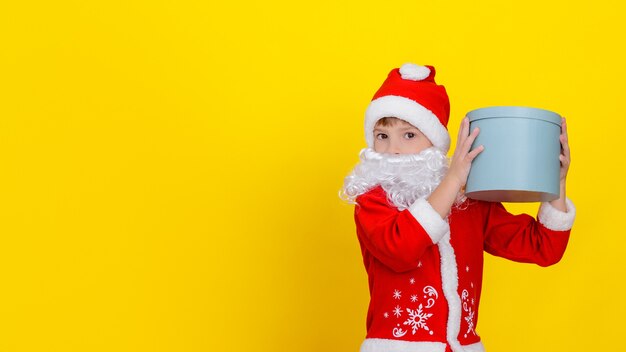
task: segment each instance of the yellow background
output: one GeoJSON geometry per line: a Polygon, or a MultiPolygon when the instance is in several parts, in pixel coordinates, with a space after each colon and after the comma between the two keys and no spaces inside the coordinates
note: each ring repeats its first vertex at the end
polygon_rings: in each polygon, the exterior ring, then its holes
{"type": "MultiPolygon", "coordinates": [[[[408,61],[436,66],[438,82],[447,87],[453,107],[449,131],[455,137],[461,117],[471,109],[493,105],[528,105],[557,111],[568,118],[573,159],[567,190],[579,213],[566,255],[558,265],[546,269],[487,256],[479,327],[488,351],[621,351],[626,317],[623,212],[623,150],[625,86],[624,5],[618,1],[382,1],[248,2],[180,1],[4,1],[0,7],[0,351],[357,351],[364,336],[368,293],[350,207],[336,196],[364,144],[362,125],[364,109],[390,69],[408,61]]],[[[511,211],[536,213],[537,204],[509,206],[511,211]]]]}

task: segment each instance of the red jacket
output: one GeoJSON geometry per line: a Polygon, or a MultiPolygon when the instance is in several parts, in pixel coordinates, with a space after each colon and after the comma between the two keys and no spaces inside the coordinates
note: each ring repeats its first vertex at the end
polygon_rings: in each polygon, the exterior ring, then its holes
{"type": "Polygon", "coordinates": [[[548,266],[558,262],[564,254],[576,211],[571,201],[567,200],[568,212],[561,212],[547,203],[541,203],[537,220],[526,214],[512,215],[499,203],[468,200],[458,207],[454,207],[446,221],[423,199],[419,199],[407,209],[400,211],[388,202],[384,190],[379,186],[356,198],[355,215],[356,229],[369,281],[370,303],[367,318],[367,336],[361,347],[361,352],[396,351],[453,352],[485,350],[476,331],[483,273],[483,251],[516,261],[548,266]]]}

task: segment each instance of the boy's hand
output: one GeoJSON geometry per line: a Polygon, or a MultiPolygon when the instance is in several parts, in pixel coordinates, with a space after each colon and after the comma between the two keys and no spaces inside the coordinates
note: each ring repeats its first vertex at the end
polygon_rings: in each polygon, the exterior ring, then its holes
{"type": "Polygon", "coordinates": [[[567,212],[566,201],[566,179],[569,168],[571,161],[570,154],[570,150],[568,142],[567,125],[564,117],[562,119],[560,140],[561,144],[561,154],[559,155],[559,159],[561,163],[560,172],[560,197],[557,199],[550,202],[551,205],[560,211],[567,212]]]}
{"type": "Polygon", "coordinates": [[[448,172],[447,177],[451,177],[458,185],[460,190],[466,184],[472,162],[477,155],[484,150],[484,146],[481,145],[470,151],[472,144],[478,135],[479,133],[479,128],[475,128],[470,135],[469,130],[469,118],[465,117],[462,121],[460,127],[455,150],[451,159],[451,163],[448,172]]]}
{"type": "Polygon", "coordinates": [[[462,121],[458,136],[456,148],[451,160],[450,166],[446,175],[437,188],[433,191],[428,200],[432,206],[442,218],[446,218],[460,190],[465,186],[472,162],[477,155],[485,149],[482,145],[477,147],[470,152],[470,149],[479,132],[479,128],[475,128],[469,135],[469,120],[466,116],[462,121]]]}
{"type": "Polygon", "coordinates": [[[568,142],[567,126],[565,118],[562,118],[561,131],[560,139],[561,145],[561,152],[559,159],[561,163],[560,172],[560,179],[561,185],[565,183],[566,178],[569,168],[571,160],[570,157],[570,150],[568,142]]]}

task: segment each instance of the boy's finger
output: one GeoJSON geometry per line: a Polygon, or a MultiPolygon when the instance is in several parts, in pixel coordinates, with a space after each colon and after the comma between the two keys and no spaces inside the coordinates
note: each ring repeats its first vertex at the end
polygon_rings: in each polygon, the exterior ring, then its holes
{"type": "Polygon", "coordinates": [[[568,168],[571,162],[571,160],[566,156],[562,154],[559,157],[559,159],[561,163],[562,167],[568,168]]]}
{"type": "Polygon", "coordinates": [[[457,135],[457,140],[461,137],[463,128],[465,121],[465,119],[468,117],[464,117],[461,121],[457,135]]]}
{"type": "Polygon", "coordinates": [[[570,152],[570,149],[568,145],[567,146],[567,143],[563,149],[563,153],[569,160],[571,156],[570,152]]]}
{"type": "Polygon", "coordinates": [[[560,138],[561,142],[561,148],[563,152],[564,155],[569,158],[570,154],[570,149],[568,141],[567,136],[566,134],[562,134],[560,138]]]}
{"type": "Polygon", "coordinates": [[[569,161],[570,158],[570,151],[568,139],[567,122],[565,117],[562,117],[561,122],[561,133],[560,137],[561,147],[563,154],[569,161]]]}
{"type": "Polygon", "coordinates": [[[464,153],[468,153],[474,141],[478,135],[480,131],[478,127],[476,127],[469,136],[465,142],[464,147],[464,153]]]}
{"type": "Polygon", "coordinates": [[[484,150],[484,146],[482,145],[480,145],[472,150],[468,155],[468,159],[471,161],[479,154],[484,150]]]}
{"type": "Polygon", "coordinates": [[[565,118],[562,118],[562,123],[561,128],[562,126],[562,132],[561,134],[565,136],[566,143],[568,141],[568,137],[567,124],[565,118]]]}
{"type": "Polygon", "coordinates": [[[468,117],[465,117],[462,122],[461,128],[460,131],[460,138],[463,139],[467,137],[469,133],[469,121],[468,117]]]}
{"type": "Polygon", "coordinates": [[[465,124],[467,119],[467,117],[465,117],[461,122],[458,133],[457,138],[457,148],[458,150],[458,146],[463,142],[464,138],[467,135],[464,135],[465,124]]]}

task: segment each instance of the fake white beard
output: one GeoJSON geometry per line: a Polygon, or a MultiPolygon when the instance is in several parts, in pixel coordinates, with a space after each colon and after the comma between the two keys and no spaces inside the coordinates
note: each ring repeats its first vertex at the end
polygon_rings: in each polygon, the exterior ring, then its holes
{"type": "Polygon", "coordinates": [[[418,199],[428,197],[440,183],[448,170],[448,158],[441,150],[432,147],[415,154],[396,155],[379,153],[370,148],[363,149],[360,153],[360,161],[355,167],[351,174],[344,179],[344,186],[340,192],[340,197],[350,203],[354,204],[357,197],[378,185],[382,187],[386,193],[390,203],[394,205],[400,210],[406,209],[418,199]]]}

